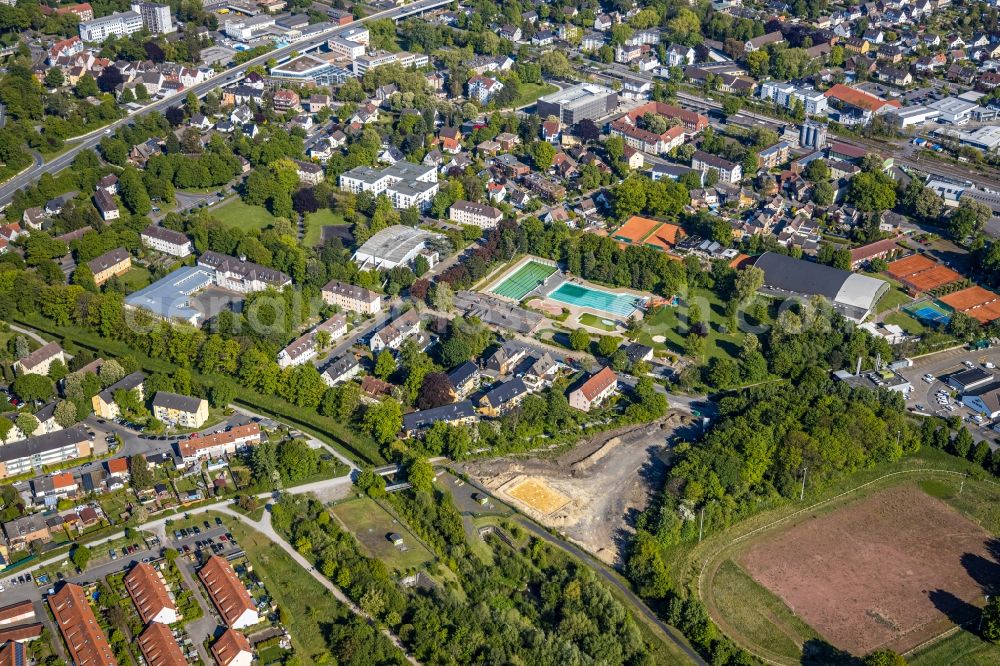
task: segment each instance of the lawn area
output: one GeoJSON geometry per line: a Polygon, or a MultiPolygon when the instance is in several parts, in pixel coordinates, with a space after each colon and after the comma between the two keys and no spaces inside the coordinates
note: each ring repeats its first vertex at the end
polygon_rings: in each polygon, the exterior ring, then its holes
{"type": "Polygon", "coordinates": [[[301,664],[307,666],[316,663],[316,659],[329,657],[329,647],[324,639],[327,625],[342,624],[347,621],[348,612],[326,588],[316,582],[311,575],[290,558],[281,548],[259,533],[237,520],[226,517],[225,522],[244,550],[267,591],[284,611],[283,617],[287,618],[287,628],[292,637],[293,646],[301,664]]]}
{"type": "Polygon", "coordinates": [[[267,210],[262,207],[248,205],[238,198],[213,209],[211,215],[225,224],[248,231],[264,228],[272,224],[275,219],[267,210]]]}
{"type": "Polygon", "coordinates": [[[305,227],[304,242],[307,247],[313,247],[321,242],[322,227],[326,226],[344,224],[344,219],[342,213],[336,213],[329,209],[323,209],[305,216],[305,227]]]}
{"type": "Polygon", "coordinates": [[[526,83],[521,83],[519,90],[519,95],[514,104],[515,107],[520,107],[534,102],[540,97],[549,94],[558,90],[557,86],[550,84],[526,83]]]}
{"type": "Polygon", "coordinates": [[[718,608],[728,622],[743,635],[753,636],[772,651],[792,659],[797,659],[801,654],[800,644],[811,638],[819,638],[818,634],[798,617],[779,599],[751,578],[744,570],[731,560],[726,560],[720,567],[713,581],[718,608]]]}
{"type": "Polygon", "coordinates": [[[390,570],[402,572],[420,568],[434,560],[433,554],[421,544],[406,526],[396,520],[372,499],[365,497],[345,501],[334,506],[331,510],[335,516],[358,540],[362,550],[365,554],[382,560],[390,570]],[[401,548],[392,545],[387,536],[393,532],[401,534],[405,545],[401,548]]]}
{"type": "Polygon", "coordinates": [[[881,313],[886,311],[895,309],[914,300],[909,296],[898,282],[883,274],[869,273],[864,273],[865,275],[888,282],[890,285],[890,289],[879,301],[876,306],[877,313],[881,313]]]}
{"type": "Polygon", "coordinates": [[[125,287],[127,293],[131,293],[143,288],[151,283],[151,274],[147,268],[133,264],[131,269],[120,278],[125,287]]]}
{"type": "Polygon", "coordinates": [[[613,323],[605,323],[606,320],[591,313],[582,313],[578,319],[579,323],[594,328],[610,332],[616,331],[617,326],[613,323]]]}
{"type": "Polygon", "coordinates": [[[907,333],[913,335],[921,335],[926,331],[926,327],[916,319],[903,311],[889,313],[885,316],[883,322],[890,324],[894,324],[899,326],[907,333]]]}
{"type": "MultiPolygon", "coordinates": [[[[707,309],[710,327],[704,354],[706,358],[721,357],[738,358],[743,335],[740,331],[730,332],[723,329],[729,323],[725,313],[725,306],[717,294],[707,290],[694,290],[685,302],[699,304],[704,315],[707,309]]],[[[644,318],[642,330],[638,337],[638,342],[651,346],[658,351],[668,350],[676,354],[682,354],[688,327],[678,320],[678,308],[665,305],[644,318]]],[[[762,323],[769,324],[770,320],[762,323]]]]}

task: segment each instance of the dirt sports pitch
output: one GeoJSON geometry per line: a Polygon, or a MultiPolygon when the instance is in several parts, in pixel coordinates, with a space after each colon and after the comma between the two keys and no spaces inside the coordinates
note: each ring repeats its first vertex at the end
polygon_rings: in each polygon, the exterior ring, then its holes
{"type": "Polygon", "coordinates": [[[911,483],[881,491],[844,507],[768,535],[754,542],[736,559],[756,581],[780,598],[789,608],[833,646],[859,656],[884,646],[902,653],[947,630],[952,625],[978,616],[978,609],[984,602],[984,590],[1000,581],[1000,567],[990,553],[991,535],[938,499],[933,498],[911,483]]]}

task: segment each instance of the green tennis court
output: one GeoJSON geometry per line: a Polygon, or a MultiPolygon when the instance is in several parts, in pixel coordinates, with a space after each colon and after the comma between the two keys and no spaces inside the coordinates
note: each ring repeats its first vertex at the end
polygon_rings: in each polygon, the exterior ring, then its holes
{"type": "Polygon", "coordinates": [[[514,300],[519,301],[527,294],[543,282],[558,269],[554,266],[541,263],[533,260],[529,260],[507,277],[499,284],[491,289],[492,293],[514,300]]]}

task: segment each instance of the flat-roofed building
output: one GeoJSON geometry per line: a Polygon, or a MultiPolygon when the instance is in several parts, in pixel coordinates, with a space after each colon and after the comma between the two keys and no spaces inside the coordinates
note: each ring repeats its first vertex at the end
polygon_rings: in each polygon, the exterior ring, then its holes
{"type": "Polygon", "coordinates": [[[581,83],[541,97],[537,100],[537,114],[543,118],[553,115],[560,119],[565,125],[572,125],[584,119],[592,120],[605,116],[618,106],[618,95],[611,89],[603,86],[587,83],[581,83]]]}
{"type": "Polygon", "coordinates": [[[54,465],[90,455],[92,450],[88,431],[82,426],[76,426],[54,432],[48,433],[0,446],[0,479],[39,469],[46,465],[54,465]]]}
{"type": "Polygon", "coordinates": [[[146,228],[142,233],[140,237],[144,245],[158,252],[182,258],[188,256],[193,253],[193,247],[189,238],[183,233],[153,224],[146,228]]]}
{"type": "Polygon", "coordinates": [[[124,578],[124,584],[144,623],[156,623],[171,624],[178,621],[177,608],[159,572],[150,563],[140,562],[134,566],[124,578]]]}
{"type": "Polygon", "coordinates": [[[134,11],[128,11],[97,18],[79,23],[79,37],[85,42],[102,42],[109,36],[123,37],[140,31],[144,28],[142,17],[134,11]]]}
{"type": "Polygon", "coordinates": [[[484,229],[493,229],[499,224],[503,217],[502,211],[492,206],[474,202],[461,200],[452,204],[449,213],[450,220],[460,224],[474,225],[484,229]]]}
{"type": "Polygon", "coordinates": [[[233,629],[227,629],[212,646],[211,650],[214,657],[219,666],[250,666],[254,656],[253,650],[248,641],[243,634],[233,629]]]}
{"type": "Polygon", "coordinates": [[[346,310],[367,315],[373,315],[381,311],[381,295],[371,290],[344,282],[332,280],[322,288],[321,295],[326,304],[339,307],[346,310]]]}
{"type": "Polygon", "coordinates": [[[64,351],[58,343],[49,342],[13,363],[13,368],[18,375],[33,374],[48,375],[52,364],[58,360],[65,364],[67,360],[64,351]]]}
{"type": "Polygon", "coordinates": [[[258,444],[261,439],[260,426],[256,423],[250,423],[242,426],[236,426],[222,432],[209,435],[194,435],[177,443],[178,451],[185,463],[206,458],[218,458],[224,455],[231,455],[241,449],[258,444]]]}
{"type": "Polygon", "coordinates": [[[401,160],[381,170],[366,166],[356,167],[340,175],[338,183],[341,189],[355,193],[370,192],[376,196],[384,192],[396,208],[406,208],[414,206],[425,208],[429,206],[439,187],[436,167],[432,165],[417,164],[401,160]]]}
{"type": "Polygon", "coordinates": [[[424,253],[432,267],[436,260],[436,254],[431,256],[428,245],[432,241],[445,239],[442,235],[411,227],[400,225],[393,225],[374,234],[354,252],[353,259],[362,270],[374,269],[389,270],[398,266],[407,266],[419,255],[424,253]]]}
{"type": "Polygon", "coordinates": [[[182,428],[200,428],[208,418],[208,404],[205,399],[192,397],[163,391],[158,391],[153,398],[152,403],[154,416],[163,423],[175,425],[182,428]]]}
{"type": "Polygon", "coordinates": [[[122,275],[128,272],[131,268],[131,257],[128,251],[123,248],[116,248],[86,263],[88,267],[92,272],[95,284],[99,287],[105,282],[113,277],[122,275]]]}
{"type": "Polygon", "coordinates": [[[200,266],[183,266],[144,288],[125,297],[125,306],[143,310],[161,319],[182,321],[197,326],[202,322],[206,314],[195,300],[196,295],[214,284],[216,272],[213,268],[200,266]]]}
{"type": "Polygon", "coordinates": [[[113,652],[90,606],[82,587],[71,583],[66,583],[55,593],[48,596],[48,602],[56,623],[68,647],[73,662],[79,666],[119,666],[113,652]]]}
{"type": "Polygon", "coordinates": [[[139,399],[143,399],[143,384],[146,377],[142,372],[134,372],[92,397],[92,407],[97,416],[107,419],[114,419],[119,417],[120,411],[114,397],[119,390],[132,391],[137,391],[139,399]]]}
{"type": "Polygon", "coordinates": [[[137,642],[146,662],[147,666],[185,666],[189,663],[180,648],[170,628],[161,622],[152,622],[140,635],[137,642]]]}
{"type": "Polygon", "coordinates": [[[198,572],[199,577],[206,588],[225,625],[231,629],[239,629],[256,624],[260,621],[259,614],[251,596],[227,560],[214,554],[198,572]]]}

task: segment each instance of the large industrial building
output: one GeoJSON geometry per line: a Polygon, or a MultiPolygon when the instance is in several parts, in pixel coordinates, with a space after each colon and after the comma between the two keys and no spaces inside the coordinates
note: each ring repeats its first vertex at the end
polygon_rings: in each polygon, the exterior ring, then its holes
{"type": "Polygon", "coordinates": [[[767,252],[756,259],[753,265],[764,271],[764,284],[762,292],[777,296],[809,298],[816,295],[822,296],[830,302],[835,310],[850,320],[861,322],[873,311],[877,302],[889,289],[889,282],[772,252],[767,252]]]}
{"type": "Polygon", "coordinates": [[[586,83],[582,83],[539,98],[537,102],[537,111],[539,116],[543,118],[551,115],[559,118],[564,124],[571,125],[584,119],[595,119],[605,116],[618,106],[618,94],[607,87],[586,83]]]}

